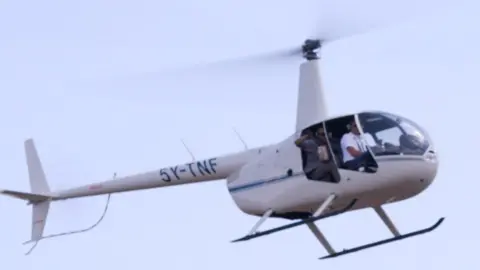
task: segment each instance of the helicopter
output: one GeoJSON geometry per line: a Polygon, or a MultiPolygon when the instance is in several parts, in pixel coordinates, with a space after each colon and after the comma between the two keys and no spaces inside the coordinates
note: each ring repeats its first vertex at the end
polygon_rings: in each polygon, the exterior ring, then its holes
{"type": "Polygon", "coordinates": [[[382,111],[360,111],[338,116],[329,115],[321,81],[319,51],[324,43],[321,39],[307,39],[302,46],[286,53],[290,55],[302,55],[303,61],[299,67],[299,80],[295,132],[279,142],[234,153],[165,167],[153,171],[117,178],[115,174],[112,179],[83,186],[57,191],[50,190],[33,138],[29,138],[24,143],[31,191],[0,190],[0,193],[25,201],[32,206],[31,237],[25,244],[34,243],[28,254],[44,239],[85,232],[97,226],[106,214],[111,194],[125,192],[206,182],[226,179],[228,190],[238,208],[245,214],[256,216],[260,219],[245,236],[231,242],[247,241],[296,227],[306,225],[328,254],[320,259],[332,258],[397,241],[433,231],[444,221],[444,216],[430,227],[404,234],[400,233],[384,209],[384,205],[409,199],[425,191],[435,179],[439,165],[438,157],[432,141],[426,130],[411,120],[396,114],[382,111]],[[392,234],[391,238],[340,251],[335,250],[315,223],[319,220],[366,208],[372,208],[392,234]],[[98,221],[86,229],[50,235],[43,235],[51,202],[108,194],[104,212],[98,221]],[[259,232],[262,224],[269,218],[282,218],[292,223],[259,232]]]}

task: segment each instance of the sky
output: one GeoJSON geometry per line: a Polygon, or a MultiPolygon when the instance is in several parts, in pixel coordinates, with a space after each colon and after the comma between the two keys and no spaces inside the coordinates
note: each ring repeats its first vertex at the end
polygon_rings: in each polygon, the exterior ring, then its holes
{"type": "MultiPolygon", "coordinates": [[[[478,102],[475,92],[480,87],[477,71],[480,67],[479,2],[474,0],[453,1],[413,0],[393,1],[367,0],[317,1],[309,0],[287,1],[150,1],[31,1],[0,1],[0,121],[3,131],[0,137],[0,166],[3,172],[0,188],[29,191],[23,146],[24,140],[33,136],[52,190],[57,190],[109,179],[115,173],[122,176],[191,161],[181,142],[182,138],[198,160],[242,150],[243,146],[234,133],[234,127],[251,147],[277,142],[294,133],[299,59],[257,63],[247,62],[213,69],[182,68],[220,60],[241,57],[299,45],[313,31],[335,40],[322,49],[322,76],[329,112],[333,115],[371,109],[388,111],[410,118],[428,130],[440,155],[440,170],[432,186],[417,197],[385,207],[401,232],[407,232],[429,226],[444,215],[446,221],[433,233],[326,261],[316,260],[327,253],[305,226],[245,243],[231,244],[230,240],[243,236],[258,219],[237,209],[222,181],[113,195],[107,215],[100,225],[88,233],[43,241],[30,256],[23,256],[29,247],[20,245],[29,238],[31,210],[21,201],[1,197],[0,253],[3,267],[19,269],[96,269],[108,267],[119,269],[163,267],[171,269],[286,269],[299,268],[350,269],[359,265],[374,269],[472,269],[479,264],[476,258],[479,220],[475,218],[477,191],[480,187],[473,170],[477,166],[475,150],[480,131],[477,126],[478,102]]],[[[388,230],[371,209],[364,209],[316,223],[337,250],[390,237],[388,230]]],[[[102,213],[106,197],[94,197],[53,204],[45,234],[85,228],[95,222],[102,213]]],[[[281,220],[269,220],[264,228],[286,224],[281,220]]]]}

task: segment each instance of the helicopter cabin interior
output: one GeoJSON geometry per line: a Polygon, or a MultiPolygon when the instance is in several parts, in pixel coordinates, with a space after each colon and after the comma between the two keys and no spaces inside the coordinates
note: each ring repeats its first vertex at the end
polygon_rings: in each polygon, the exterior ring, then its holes
{"type": "Polygon", "coordinates": [[[376,157],[381,156],[404,155],[413,155],[415,156],[424,155],[429,148],[430,150],[430,143],[425,131],[423,131],[421,127],[412,121],[402,117],[390,113],[380,112],[364,112],[357,115],[362,126],[363,132],[371,135],[375,142],[376,146],[371,148],[372,152],[376,157]]]}
{"type": "Polygon", "coordinates": [[[321,122],[302,130],[300,137],[295,142],[296,146],[300,148],[301,152],[302,165],[305,175],[309,180],[336,183],[340,182],[340,176],[334,155],[325,137],[325,127],[323,122],[321,122]]]}
{"type": "Polygon", "coordinates": [[[306,177],[311,180],[338,183],[340,179],[338,169],[352,170],[368,173],[376,173],[378,165],[375,159],[384,156],[422,156],[428,151],[433,152],[429,138],[425,131],[418,125],[412,121],[400,116],[384,112],[363,112],[361,113],[338,117],[311,126],[303,130],[300,137],[295,142],[296,146],[300,148],[303,168],[306,177]]]}
{"type": "MultiPolygon", "coordinates": [[[[317,148],[310,146],[306,143],[299,142],[300,139],[296,141],[297,146],[301,149],[302,164],[306,177],[311,180],[332,182],[337,184],[340,180],[338,169],[343,169],[359,171],[370,173],[374,173],[378,167],[371,152],[371,148],[367,146],[358,150],[362,152],[362,156],[355,159],[355,163],[349,162],[345,163],[341,142],[343,136],[349,136],[352,126],[360,126],[353,114],[328,120],[311,126],[303,130],[300,137],[308,141],[308,139],[315,141],[317,148]],[[312,164],[316,161],[317,165],[312,164]]],[[[363,134],[357,136],[362,140],[363,134]]],[[[367,145],[365,142],[363,145],[367,145]]]]}

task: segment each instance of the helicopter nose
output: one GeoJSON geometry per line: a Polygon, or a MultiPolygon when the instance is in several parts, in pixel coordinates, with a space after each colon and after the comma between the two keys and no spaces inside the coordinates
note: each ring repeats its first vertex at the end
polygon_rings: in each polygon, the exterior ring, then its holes
{"type": "Polygon", "coordinates": [[[412,181],[415,182],[419,193],[426,189],[432,184],[436,177],[438,170],[438,161],[436,156],[434,152],[430,153],[430,152],[425,155],[425,157],[423,161],[417,164],[414,177],[411,178],[412,181]]]}
{"type": "Polygon", "coordinates": [[[420,182],[427,184],[427,186],[431,184],[434,180],[436,176],[438,169],[438,164],[435,160],[435,162],[429,161],[425,161],[424,167],[424,171],[422,173],[420,180],[420,182]]]}
{"type": "Polygon", "coordinates": [[[381,174],[382,178],[386,180],[384,183],[386,184],[385,188],[392,191],[391,193],[396,200],[401,200],[415,196],[427,189],[434,180],[436,176],[438,168],[438,162],[434,156],[429,156],[427,157],[401,157],[392,161],[385,158],[385,161],[379,159],[379,169],[378,173],[381,174]]]}

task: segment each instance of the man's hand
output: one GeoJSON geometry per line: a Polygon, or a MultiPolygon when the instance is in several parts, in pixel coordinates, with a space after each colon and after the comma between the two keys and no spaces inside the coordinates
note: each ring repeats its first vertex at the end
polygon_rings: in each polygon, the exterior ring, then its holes
{"type": "Polygon", "coordinates": [[[306,135],[304,135],[299,138],[295,141],[295,143],[297,146],[301,146],[299,145],[304,142],[309,136],[307,133],[306,135]]]}
{"type": "Polygon", "coordinates": [[[380,153],[384,151],[383,147],[378,145],[374,145],[376,146],[370,146],[371,151],[375,154],[380,153]]]}

